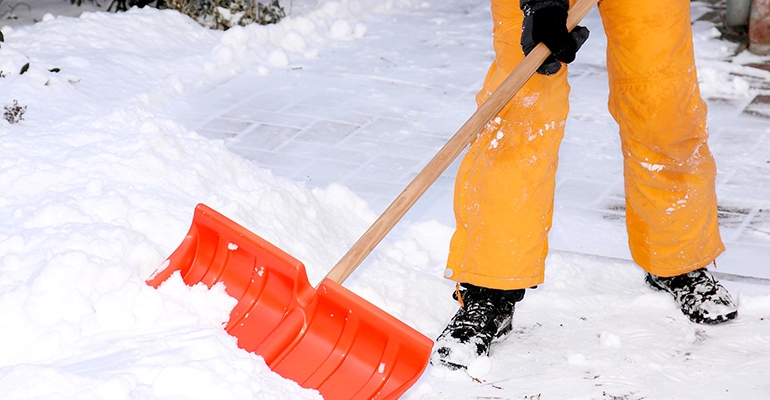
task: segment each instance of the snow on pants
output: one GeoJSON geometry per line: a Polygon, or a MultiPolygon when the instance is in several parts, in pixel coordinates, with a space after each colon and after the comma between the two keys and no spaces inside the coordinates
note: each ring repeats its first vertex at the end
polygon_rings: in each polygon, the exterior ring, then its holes
{"type": "MultiPolygon", "coordinates": [[[[690,0],[601,0],[599,9],[608,41],[607,62],[610,89],[609,110],[619,126],[623,152],[626,205],[626,222],[631,253],[636,263],[648,272],[661,276],[674,276],[706,266],[725,250],[718,231],[715,188],[716,166],[707,145],[706,106],[700,97],[695,68],[690,21],[690,0]]],[[[569,109],[567,69],[565,65],[557,74],[547,76],[536,74],[472,143],[460,166],[455,185],[454,203],[457,228],[452,238],[445,276],[451,280],[500,289],[520,289],[543,283],[548,244],[547,237],[552,221],[557,155],[569,109]]],[[[518,0],[492,0],[494,60],[476,100],[481,104],[523,58],[520,43],[522,16],[518,0]]]]}

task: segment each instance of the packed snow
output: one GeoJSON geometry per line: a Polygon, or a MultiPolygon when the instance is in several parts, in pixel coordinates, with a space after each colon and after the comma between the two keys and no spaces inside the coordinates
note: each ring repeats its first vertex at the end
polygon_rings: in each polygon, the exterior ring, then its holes
{"type": "MultiPolygon", "coordinates": [[[[107,13],[90,3],[79,9],[66,2],[50,7],[41,0],[13,10],[19,20],[0,20],[4,41],[0,45],[0,105],[27,107],[16,124],[0,119],[0,336],[0,397],[7,399],[320,399],[320,395],[270,371],[260,357],[240,349],[222,327],[235,303],[221,287],[186,286],[177,273],[157,290],[144,283],[185,237],[195,204],[204,202],[304,262],[312,285],[318,282],[377,216],[368,203],[340,184],[317,189],[272,173],[229,151],[224,141],[206,138],[157,110],[195,97],[247,71],[271,79],[301,63],[310,66],[344,46],[366,46],[369,37],[388,44],[388,38],[451,26],[486,37],[492,26],[485,1],[453,0],[433,3],[406,0],[292,1],[287,18],[277,25],[236,27],[224,32],[208,30],[175,11],[135,8],[123,13],[107,13]]],[[[520,398],[533,399],[764,399],[770,396],[770,285],[758,278],[748,282],[724,281],[740,302],[739,319],[723,326],[694,326],[677,310],[671,298],[644,286],[642,271],[625,258],[554,251],[549,258],[546,282],[517,305],[512,336],[463,373],[430,366],[404,399],[520,398]]],[[[408,220],[381,244],[344,286],[432,338],[438,335],[457,307],[451,296],[453,284],[442,277],[452,225],[438,220],[408,220]]],[[[742,65],[767,60],[743,52],[732,58],[736,45],[720,41],[713,25],[702,20],[693,24],[702,94],[750,100],[749,78],[770,80],[770,75],[742,65]]],[[[593,34],[577,58],[588,72],[578,76],[572,94],[582,96],[566,129],[574,145],[602,139],[580,136],[598,129],[614,133],[606,110],[606,88],[599,84],[605,45],[597,12],[585,19],[593,34]]],[[[453,54],[415,55],[415,60],[443,64],[443,75],[478,88],[491,55],[491,37],[483,48],[471,48],[483,58],[468,61],[461,44],[453,54]]],[[[729,109],[712,117],[712,130],[729,131],[735,120],[729,109]]],[[[758,135],[770,136],[767,120],[752,120],[745,128],[758,135]]],[[[767,174],[767,160],[726,160],[757,165],[756,175],[767,174]]],[[[617,160],[617,147],[603,146],[595,157],[617,160]]],[[[424,104],[441,105],[429,90],[424,92],[424,104]]],[[[367,59],[346,61],[365,72],[367,59]]],[[[467,90],[466,109],[473,109],[473,88],[467,90]]],[[[752,259],[766,268],[770,253],[752,259]]],[[[588,239],[602,243],[602,234],[581,233],[588,239]]],[[[392,40],[392,51],[410,48],[392,40]]],[[[693,13],[702,12],[703,4],[694,3],[693,13]]],[[[420,70],[418,62],[401,71],[420,70]]],[[[616,247],[609,255],[626,252],[616,247]]]]}

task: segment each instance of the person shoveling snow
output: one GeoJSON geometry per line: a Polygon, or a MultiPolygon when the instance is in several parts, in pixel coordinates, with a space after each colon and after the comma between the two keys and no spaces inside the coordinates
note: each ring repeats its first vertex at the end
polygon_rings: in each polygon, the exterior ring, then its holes
{"type": "MultiPolygon", "coordinates": [[[[511,331],[515,304],[523,299],[525,290],[543,283],[553,208],[558,149],[563,136],[568,110],[567,68],[561,63],[571,63],[589,32],[583,26],[567,32],[568,0],[523,0],[519,2],[492,0],[495,57],[476,101],[482,105],[513,68],[541,41],[554,53],[540,67],[535,75],[473,142],[458,171],[455,187],[456,230],[452,238],[445,277],[458,282],[454,297],[461,307],[437,339],[431,362],[455,369],[466,368],[476,359],[489,354],[491,344],[504,339],[511,331]]],[[[696,323],[717,324],[737,318],[737,306],[728,292],[706,269],[725,249],[719,234],[715,188],[716,165],[707,145],[706,106],[699,93],[692,42],[689,0],[640,2],[614,0],[599,5],[608,41],[607,63],[610,83],[609,109],[619,125],[625,162],[626,218],[630,249],[635,262],[647,272],[646,280],[651,287],[670,293],[686,316],[696,323]]]]}

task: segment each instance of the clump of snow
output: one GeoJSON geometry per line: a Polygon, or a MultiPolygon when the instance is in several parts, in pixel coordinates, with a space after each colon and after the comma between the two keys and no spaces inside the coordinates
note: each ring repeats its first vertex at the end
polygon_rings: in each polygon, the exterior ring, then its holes
{"type": "Polygon", "coordinates": [[[468,365],[467,370],[468,375],[472,377],[477,379],[482,378],[492,370],[492,364],[488,356],[481,356],[474,360],[468,365]]]}
{"type": "Polygon", "coordinates": [[[350,40],[363,37],[366,31],[365,25],[357,22],[353,27],[347,20],[341,19],[333,21],[330,27],[330,37],[339,40],[350,40]]]}
{"type": "Polygon", "coordinates": [[[706,95],[726,95],[744,97],[749,97],[752,93],[749,83],[742,77],[733,75],[731,71],[718,68],[705,67],[698,70],[698,78],[702,93],[706,95]]]}

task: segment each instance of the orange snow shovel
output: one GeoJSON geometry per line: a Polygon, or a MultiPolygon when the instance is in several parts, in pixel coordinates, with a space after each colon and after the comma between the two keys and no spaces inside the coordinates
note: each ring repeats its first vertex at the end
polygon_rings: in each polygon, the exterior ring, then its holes
{"type": "MultiPolygon", "coordinates": [[[[550,53],[544,45],[539,44],[476,111],[341,259],[316,288],[311,287],[302,263],[245,228],[201,203],[196,207],[191,228],[181,244],[147,283],[156,288],[176,271],[180,272],[186,284],[204,283],[210,287],[223,281],[227,293],[238,301],[224,330],[237,338],[239,347],[260,355],[272,370],[304,387],[316,389],[327,399],[396,399],[415,383],[427,366],[433,343],[430,339],[341,286],[344,281],[480,131],[518,91],[550,53]]],[[[580,0],[571,10],[567,26],[571,30],[599,0],[580,0]]]]}

